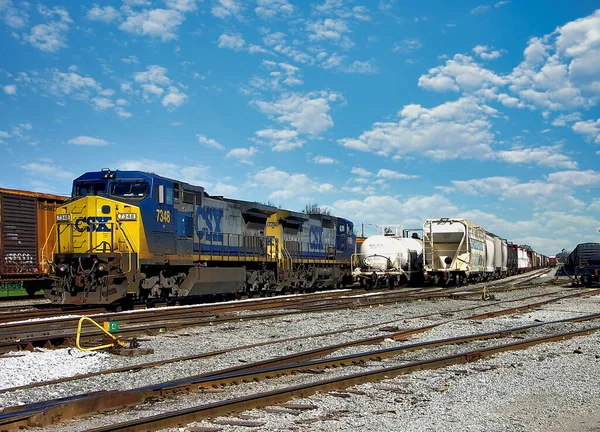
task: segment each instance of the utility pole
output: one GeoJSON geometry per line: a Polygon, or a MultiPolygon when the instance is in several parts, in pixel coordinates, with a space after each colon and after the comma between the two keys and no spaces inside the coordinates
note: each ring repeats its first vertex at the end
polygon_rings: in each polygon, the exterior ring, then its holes
{"type": "Polygon", "coordinates": [[[364,223],[361,223],[361,237],[364,237],[364,223]]]}

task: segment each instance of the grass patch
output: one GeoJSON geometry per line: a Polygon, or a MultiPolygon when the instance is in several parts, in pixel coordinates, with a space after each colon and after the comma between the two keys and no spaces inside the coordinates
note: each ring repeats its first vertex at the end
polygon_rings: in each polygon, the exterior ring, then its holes
{"type": "Polygon", "coordinates": [[[28,295],[23,286],[21,282],[2,282],[0,285],[0,298],[9,297],[24,296],[28,295]]]}

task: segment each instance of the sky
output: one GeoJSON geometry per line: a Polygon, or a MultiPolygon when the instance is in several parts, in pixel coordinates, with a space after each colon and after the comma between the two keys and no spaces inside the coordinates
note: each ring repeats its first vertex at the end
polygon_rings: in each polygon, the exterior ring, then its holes
{"type": "Polygon", "coordinates": [[[584,241],[600,242],[600,170],[600,2],[579,1],[387,0],[120,0],[95,2],[0,0],[0,186],[69,195],[73,178],[100,168],[146,170],[204,187],[209,194],[274,204],[297,212],[312,202],[354,222],[360,234],[373,235],[380,224],[399,224],[418,229],[427,218],[463,217],[502,237],[550,256],[584,241]]]}

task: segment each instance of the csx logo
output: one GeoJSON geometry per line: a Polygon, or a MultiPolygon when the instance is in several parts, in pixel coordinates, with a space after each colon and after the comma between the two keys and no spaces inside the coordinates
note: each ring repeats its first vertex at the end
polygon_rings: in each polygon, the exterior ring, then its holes
{"type": "Polygon", "coordinates": [[[75,222],[75,229],[80,232],[111,232],[111,228],[107,224],[111,219],[111,217],[84,217],[78,218],[75,222]]]}

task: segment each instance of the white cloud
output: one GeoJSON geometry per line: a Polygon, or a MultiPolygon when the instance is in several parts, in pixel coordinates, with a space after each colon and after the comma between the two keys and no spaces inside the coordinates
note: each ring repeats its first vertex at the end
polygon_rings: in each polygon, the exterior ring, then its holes
{"type": "Polygon", "coordinates": [[[178,88],[174,86],[170,86],[167,91],[169,92],[165,95],[162,100],[162,106],[168,109],[174,109],[182,105],[186,101],[188,97],[185,93],[181,92],[178,88]]]}
{"type": "Polygon", "coordinates": [[[234,158],[239,160],[240,162],[248,164],[252,164],[251,158],[258,152],[258,149],[254,147],[247,148],[236,148],[231,150],[226,154],[226,158],[234,158]]]}
{"type": "Polygon", "coordinates": [[[474,98],[469,96],[428,109],[416,104],[407,105],[398,113],[400,120],[396,122],[379,122],[374,124],[371,130],[364,132],[357,138],[345,138],[338,141],[346,147],[362,151],[373,152],[382,155],[400,157],[410,154],[422,155],[438,160],[464,158],[487,159],[492,157],[491,145],[494,140],[489,117],[497,115],[496,110],[479,102],[474,98]]]}
{"type": "Polygon", "coordinates": [[[548,175],[548,182],[555,183],[562,185],[578,187],[599,186],[600,184],[600,173],[592,170],[580,171],[570,170],[572,171],[565,171],[552,173],[548,175]]]}
{"type": "Polygon", "coordinates": [[[555,126],[565,126],[569,123],[576,122],[580,120],[581,120],[581,114],[577,112],[569,114],[561,114],[554,119],[551,124],[555,126]]]}
{"type": "Polygon", "coordinates": [[[61,72],[56,69],[50,69],[50,80],[45,84],[48,91],[52,94],[59,96],[70,96],[72,95],[77,98],[84,98],[89,97],[90,92],[95,91],[100,91],[102,86],[94,79],[90,77],[84,77],[76,73],[72,72],[67,73],[61,72]]]}
{"type": "Polygon", "coordinates": [[[176,10],[180,12],[193,12],[198,9],[197,4],[199,0],[165,0],[165,3],[168,8],[176,10]]]}
{"type": "Polygon", "coordinates": [[[373,175],[371,172],[363,168],[359,167],[354,167],[351,169],[351,173],[356,175],[360,177],[369,177],[373,175]]]}
{"type": "Polygon", "coordinates": [[[439,186],[436,188],[448,193],[456,191],[470,195],[490,195],[488,194],[499,195],[503,193],[503,192],[519,183],[518,179],[514,177],[508,177],[496,176],[492,177],[466,180],[455,180],[451,181],[452,186],[439,186]]]}
{"type": "Polygon", "coordinates": [[[232,49],[236,51],[240,51],[244,48],[245,42],[241,35],[237,34],[221,34],[218,40],[218,44],[219,48],[227,48],[232,49]]]}
{"type": "Polygon", "coordinates": [[[439,91],[446,91],[450,90],[455,91],[473,91],[494,86],[501,86],[506,83],[506,79],[497,75],[492,71],[481,67],[475,62],[472,57],[460,54],[456,54],[452,59],[447,60],[445,65],[430,69],[427,74],[420,77],[418,83],[419,86],[430,90],[439,91]]]}
{"type": "Polygon", "coordinates": [[[10,138],[11,136],[8,132],[0,130],[0,138],[10,138]]]}
{"type": "Polygon", "coordinates": [[[126,20],[119,26],[120,30],[135,34],[160,38],[163,41],[173,40],[177,37],[176,32],[184,20],[184,15],[177,10],[167,9],[154,9],[152,10],[144,10],[137,12],[130,10],[126,20]]]}
{"type": "Polygon", "coordinates": [[[520,146],[515,146],[510,150],[504,151],[500,151],[496,154],[498,159],[508,163],[523,164],[528,164],[535,163],[542,166],[571,169],[577,167],[577,162],[572,160],[564,154],[560,153],[561,148],[560,144],[555,146],[546,146],[530,148],[524,148],[520,146]]]}
{"type": "Polygon", "coordinates": [[[91,100],[94,105],[98,110],[102,111],[111,108],[112,108],[116,105],[111,101],[113,100],[103,97],[95,97],[91,99],[91,100]]]}
{"type": "Polygon", "coordinates": [[[469,180],[456,180],[451,182],[451,186],[437,186],[436,188],[446,193],[460,192],[471,195],[498,195],[500,200],[510,203],[521,203],[535,209],[550,209],[561,208],[578,209],[586,206],[583,202],[573,197],[570,185],[560,183],[552,180],[544,181],[535,180],[522,183],[515,177],[489,177],[469,180]]]}
{"type": "Polygon", "coordinates": [[[207,180],[211,177],[210,170],[207,166],[199,165],[193,165],[189,166],[163,161],[159,161],[151,159],[135,159],[122,161],[115,165],[121,170],[130,170],[137,171],[152,172],[165,177],[175,179],[194,185],[202,186],[209,189],[213,184],[207,180]]]}
{"type": "Polygon", "coordinates": [[[78,136],[67,141],[67,143],[72,145],[89,146],[105,146],[110,144],[109,142],[103,139],[95,137],[85,136],[78,136]]]}
{"type": "Polygon", "coordinates": [[[264,129],[255,132],[256,136],[258,137],[257,142],[266,144],[271,146],[273,151],[288,151],[302,146],[305,142],[299,138],[299,134],[297,131],[288,129],[264,129]]]}
{"type": "Polygon", "coordinates": [[[119,20],[121,16],[119,12],[114,8],[110,6],[101,7],[95,4],[87,13],[86,17],[90,20],[96,21],[100,21],[108,24],[108,23],[119,20]]]}
{"type": "Polygon", "coordinates": [[[44,160],[40,163],[36,162],[29,163],[22,166],[26,173],[30,175],[34,176],[38,178],[41,177],[49,179],[66,180],[71,180],[76,177],[76,175],[64,169],[60,166],[55,163],[51,160],[44,160]]]}
{"type": "Polygon", "coordinates": [[[333,120],[329,114],[331,108],[330,104],[341,101],[342,97],[339,93],[324,91],[317,91],[304,94],[294,93],[284,95],[278,100],[274,102],[268,102],[256,100],[252,103],[262,112],[268,115],[278,123],[286,123],[293,127],[300,133],[304,133],[312,135],[319,135],[334,125],[333,120]]]}
{"type": "Polygon", "coordinates": [[[164,89],[154,84],[144,84],[141,86],[143,91],[143,96],[145,100],[149,101],[155,98],[159,97],[164,93],[164,89]]]}
{"type": "Polygon", "coordinates": [[[41,5],[38,8],[38,12],[47,19],[47,23],[43,24],[39,24],[31,28],[30,33],[23,36],[23,40],[42,51],[47,52],[55,52],[63,48],[67,47],[66,40],[66,33],[69,29],[69,25],[72,21],[66,9],[56,6],[50,9],[45,6],[41,5]]]}
{"type": "Polygon", "coordinates": [[[182,105],[189,97],[171,82],[173,81],[166,76],[167,69],[158,65],[150,65],[146,71],[134,73],[134,78],[135,82],[140,83],[144,100],[149,101],[155,100],[161,97],[161,105],[171,111],[172,110],[182,105]]]}
{"type": "Polygon", "coordinates": [[[217,0],[215,6],[212,7],[211,12],[215,16],[219,18],[225,18],[234,17],[239,19],[242,18],[242,7],[237,0],[217,0]]]}
{"type": "Polygon", "coordinates": [[[360,21],[369,21],[372,19],[370,15],[369,10],[364,6],[354,6],[352,9],[352,14],[354,18],[360,21]]]}
{"type": "Polygon", "coordinates": [[[338,215],[351,215],[355,223],[359,221],[371,224],[402,224],[407,228],[412,228],[422,226],[423,220],[434,215],[453,215],[458,213],[457,207],[447,198],[438,194],[426,196],[419,195],[405,198],[396,196],[372,194],[363,199],[340,199],[332,204],[332,213],[338,215]]]}
{"type": "Polygon", "coordinates": [[[3,89],[4,93],[8,95],[14,95],[17,93],[17,89],[16,85],[7,85],[3,87],[3,89]]]}
{"type": "Polygon", "coordinates": [[[251,178],[257,185],[274,191],[269,194],[269,199],[281,199],[304,198],[316,194],[332,192],[335,189],[333,185],[312,180],[304,174],[290,174],[284,171],[278,170],[272,166],[255,173],[251,178]]]}
{"type": "Polygon", "coordinates": [[[261,18],[264,19],[282,18],[291,16],[294,12],[294,7],[290,4],[288,0],[258,0],[257,2],[258,6],[254,9],[256,14],[261,18]]]}
{"type": "Polygon", "coordinates": [[[327,70],[332,69],[339,72],[346,73],[371,74],[378,73],[378,68],[373,59],[366,61],[355,61],[351,63],[347,63],[347,56],[334,53],[330,55],[325,51],[323,51],[317,54],[316,59],[321,67],[327,70]]]}
{"type": "Polygon", "coordinates": [[[313,163],[318,164],[325,165],[334,164],[338,162],[334,159],[330,157],[318,155],[312,159],[313,163]]]}
{"type": "Polygon", "coordinates": [[[402,41],[394,45],[393,50],[394,52],[409,53],[413,52],[420,49],[422,45],[421,41],[417,38],[407,38],[402,41]]]}
{"type": "Polygon", "coordinates": [[[492,7],[489,5],[479,5],[469,11],[472,12],[470,13],[476,15],[486,13],[492,7]]]}
{"type": "Polygon", "coordinates": [[[285,39],[286,35],[280,31],[275,33],[270,33],[263,37],[263,40],[266,46],[270,47],[275,52],[289,57],[298,63],[307,64],[313,64],[314,60],[311,56],[287,44],[285,39]]]}
{"type": "Polygon", "coordinates": [[[502,56],[505,52],[504,50],[495,50],[491,47],[478,45],[473,48],[473,52],[477,55],[484,60],[493,60],[498,58],[502,56]]]}
{"type": "Polygon", "coordinates": [[[133,114],[124,110],[122,107],[117,107],[116,106],[115,111],[121,118],[129,118],[133,116],[133,114]]]}
{"type": "Polygon", "coordinates": [[[147,70],[143,72],[138,72],[134,74],[134,78],[136,82],[153,84],[161,86],[165,86],[170,85],[171,81],[166,75],[167,69],[163,67],[156,65],[147,66],[147,70]]]}
{"type": "Polygon", "coordinates": [[[225,148],[221,143],[202,134],[196,134],[199,143],[219,150],[223,151],[226,149],[225,148]]]}
{"type": "Polygon", "coordinates": [[[281,62],[279,63],[269,60],[264,60],[262,63],[265,68],[270,71],[268,78],[254,77],[251,79],[250,84],[254,87],[264,90],[268,89],[273,90],[279,90],[284,86],[291,86],[303,84],[303,82],[297,75],[299,68],[290,64],[281,62]]]}
{"type": "Polygon", "coordinates": [[[342,72],[348,73],[369,74],[376,74],[378,71],[377,65],[376,67],[374,60],[367,61],[355,61],[347,66],[342,68],[342,72]]]}
{"type": "Polygon", "coordinates": [[[576,122],[572,127],[573,131],[584,136],[588,141],[600,144],[600,118],[595,121],[594,120],[580,121],[576,122]]]}
{"type": "Polygon", "coordinates": [[[136,55],[131,55],[127,57],[122,59],[123,62],[129,64],[139,64],[139,60],[136,55]]]}
{"type": "Polygon", "coordinates": [[[384,169],[380,169],[376,175],[376,177],[385,179],[402,180],[415,179],[419,177],[418,175],[411,175],[397,172],[392,170],[384,169]]]}
{"type": "Polygon", "coordinates": [[[0,3],[0,20],[4,22],[8,26],[14,29],[20,29],[26,27],[28,22],[28,15],[23,7],[18,8],[13,5],[12,0],[2,0],[0,3]]]}
{"type": "Polygon", "coordinates": [[[351,32],[347,24],[344,20],[327,18],[316,22],[308,23],[307,29],[310,33],[308,36],[309,40],[314,41],[327,41],[337,43],[345,48],[350,48],[354,45],[353,43],[346,34],[351,32]]]}

